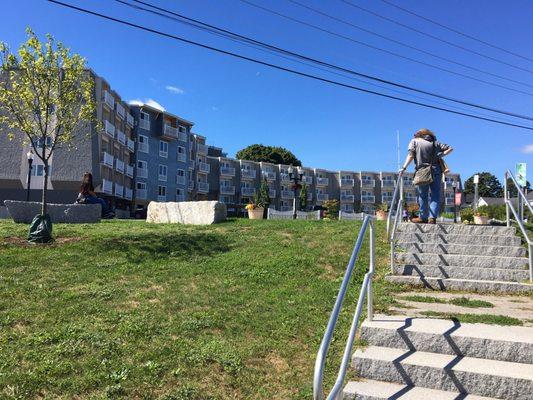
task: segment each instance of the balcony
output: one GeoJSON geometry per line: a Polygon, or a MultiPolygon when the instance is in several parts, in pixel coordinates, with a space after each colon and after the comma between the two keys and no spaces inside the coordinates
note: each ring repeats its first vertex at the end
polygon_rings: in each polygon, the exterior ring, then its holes
{"type": "Polygon", "coordinates": [[[125,170],[125,165],[124,161],[122,161],[118,159],[116,159],[115,163],[115,167],[116,171],[117,171],[123,174],[125,170]]]}
{"type": "Polygon", "coordinates": [[[166,202],[167,197],[165,196],[167,195],[158,195],[157,197],[157,201],[160,202],[166,202]]]}
{"type": "Polygon", "coordinates": [[[105,90],[104,93],[104,106],[106,106],[111,110],[115,109],[114,108],[115,101],[113,97],[109,91],[105,90]]]}
{"type": "Polygon", "coordinates": [[[248,179],[255,179],[256,177],[256,170],[254,169],[241,169],[241,178],[248,179]]]}
{"type": "Polygon", "coordinates": [[[122,198],[124,194],[124,190],[123,186],[119,184],[115,184],[115,188],[114,192],[116,197],[122,198]]]}
{"type": "Polygon", "coordinates": [[[188,133],[179,131],[178,134],[178,140],[182,142],[187,142],[187,134],[188,133]]]}
{"type": "Polygon", "coordinates": [[[178,153],[177,156],[177,160],[181,162],[185,162],[187,161],[187,157],[186,153],[178,153]]]}
{"type": "Polygon", "coordinates": [[[353,203],[355,200],[355,195],[351,194],[345,194],[340,196],[341,202],[349,203],[353,203]]]}
{"type": "Polygon", "coordinates": [[[208,146],[204,144],[199,144],[198,142],[197,147],[197,152],[198,154],[202,154],[207,155],[208,151],[208,146]]]}
{"type": "Polygon", "coordinates": [[[146,168],[141,168],[137,167],[137,178],[147,178],[148,176],[148,169],[146,168]]]}
{"type": "Polygon", "coordinates": [[[168,178],[167,177],[166,171],[165,170],[165,174],[163,174],[159,173],[158,176],[158,181],[163,182],[167,182],[168,178]]]}
{"type": "Polygon", "coordinates": [[[294,199],[294,192],[289,190],[282,190],[281,193],[281,198],[286,199],[294,199]]]}
{"type": "Polygon", "coordinates": [[[329,199],[329,195],[327,194],[321,193],[317,193],[317,201],[320,202],[327,201],[329,199]]]}
{"type": "Polygon", "coordinates": [[[113,168],[114,161],[114,157],[110,154],[106,152],[104,152],[103,155],[103,159],[102,163],[107,166],[111,168],[113,168]]]}
{"type": "Polygon", "coordinates": [[[223,185],[224,186],[220,186],[220,194],[227,195],[234,195],[235,193],[235,186],[223,185]]]}
{"type": "Polygon", "coordinates": [[[275,198],[277,193],[276,189],[269,189],[269,197],[271,198],[275,198]]]}
{"type": "Polygon", "coordinates": [[[393,199],[393,196],[391,195],[382,195],[381,200],[382,198],[382,203],[391,203],[393,199]]]}
{"type": "Polygon", "coordinates": [[[190,170],[194,170],[195,168],[195,161],[191,159],[190,161],[189,159],[189,163],[188,167],[190,170]]]}
{"type": "Polygon", "coordinates": [[[132,115],[128,113],[126,116],[126,121],[129,126],[132,127],[134,126],[134,119],[132,115]]]}
{"type": "Polygon", "coordinates": [[[102,191],[107,194],[112,195],[113,193],[113,184],[111,181],[104,179],[103,178],[102,187],[102,191]]]}
{"type": "Polygon", "coordinates": [[[186,201],[186,196],[184,194],[180,194],[178,195],[177,193],[175,200],[177,202],[182,202],[186,201]]]}
{"type": "Polygon", "coordinates": [[[361,182],[361,187],[369,187],[374,188],[375,186],[375,180],[373,179],[362,179],[361,182]]]}
{"type": "Polygon", "coordinates": [[[453,206],[454,204],[454,198],[450,197],[445,197],[445,205],[449,206],[453,206]]]}
{"type": "Polygon", "coordinates": [[[305,184],[311,185],[313,182],[313,177],[311,176],[304,176],[306,175],[302,176],[302,183],[307,183],[305,184]]]}
{"type": "Polygon", "coordinates": [[[308,192],[307,199],[308,201],[312,201],[313,197],[313,193],[312,192],[308,192]]]}
{"type": "Polygon", "coordinates": [[[172,139],[178,139],[179,134],[178,129],[169,125],[165,124],[163,130],[163,137],[164,137],[172,139]]]}
{"type": "Polygon", "coordinates": [[[414,196],[407,196],[406,195],[405,200],[408,204],[412,204],[417,203],[417,198],[414,196]]]}
{"type": "Polygon", "coordinates": [[[235,175],[236,169],[232,167],[221,167],[220,169],[220,173],[221,175],[234,177],[235,175]]]}
{"type": "Polygon", "coordinates": [[[263,171],[263,174],[266,179],[270,181],[271,181],[276,179],[276,172],[272,171],[263,171]]]}
{"type": "Polygon", "coordinates": [[[136,196],[135,194],[136,199],[145,200],[147,199],[147,190],[145,189],[136,189],[136,196]]]}
{"type": "Polygon", "coordinates": [[[246,187],[241,187],[241,196],[251,196],[255,195],[256,190],[254,189],[256,188],[246,187]]]}
{"type": "Polygon", "coordinates": [[[134,166],[132,165],[126,165],[126,176],[133,178],[134,172],[134,166]]]}
{"type": "Polygon", "coordinates": [[[118,129],[116,130],[117,134],[117,139],[122,145],[126,145],[127,141],[126,135],[120,130],[118,129]]]}
{"type": "Polygon", "coordinates": [[[188,177],[184,176],[177,175],[176,179],[176,183],[179,185],[186,185],[187,183],[187,178],[188,177]]]}
{"type": "Polygon", "coordinates": [[[198,170],[201,172],[205,173],[209,173],[210,171],[210,164],[202,162],[198,162],[198,170]]]}
{"type": "Polygon", "coordinates": [[[283,182],[287,182],[290,181],[290,178],[288,173],[280,173],[280,178],[283,182]]]}
{"type": "Polygon", "coordinates": [[[139,122],[139,127],[145,130],[149,131],[150,129],[150,123],[149,119],[140,119],[139,122]]]}
{"type": "Polygon", "coordinates": [[[413,178],[411,177],[405,177],[404,176],[403,181],[404,186],[406,186],[410,187],[414,186],[413,182],[413,178]]]}
{"type": "Polygon", "coordinates": [[[126,188],[124,190],[124,198],[128,200],[132,200],[133,197],[133,193],[132,189],[126,188]]]}
{"type": "Polygon", "coordinates": [[[124,119],[126,115],[126,113],[125,109],[121,104],[117,102],[116,107],[116,112],[118,116],[122,119],[124,119]]]}
{"type": "Polygon", "coordinates": [[[188,186],[189,191],[193,190],[195,186],[194,183],[194,181],[190,180],[189,179],[188,186]]]}
{"type": "Polygon", "coordinates": [[[361,198],[361,202],[364,203],[375,203],[375,196],[373,195],[362,195],[361,198]]]}
{"type": "Polygon", "coordinates": [[[206,182],[198,182],[198,192],[203,193],[208,193],[209,191],[209,184],[206,182]]]}
{"type": "Polygon", "coordinates": [[[149,153],[149,145],[148,143],[138,142],[138,151],[144,153],[149,153]]]}
{"type": "Polygon", "coordinates": [[[317,186],[327,186],[329,183],[329,178],[318,177],[316,178],[317,184],[317,186]]]}
{"type": "Polygon", "coordinates": [[[104,121],[104,125],[105,133],[112,138],[114,138],[115,134],[115,126],[108,121],[106,121],[108,120],[104,121]]]}
{"type": "Polygon", "coordinates": [[[353,187],[354,185],[354,179],[341,179],[341,187],[353,187]]]}
{"type": "Polygon", "coordinates": [[[384,187],[389,187],[387,188],[395,187],[396,185],[396,181],[389,179],[385,179],[381,181],[381,186],[384,187]]]}
{"type": "Polygon", "coordinates": [[[134,152],[134,141],[128,138],[127,138],[126,142],[128,150],[131,152],[134,152]]]}

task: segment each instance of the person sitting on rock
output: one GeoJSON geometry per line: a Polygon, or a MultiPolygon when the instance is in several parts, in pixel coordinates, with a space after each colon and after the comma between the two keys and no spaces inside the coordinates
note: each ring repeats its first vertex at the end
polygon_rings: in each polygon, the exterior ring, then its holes
{"type": "Polygon", "coordinates": [[[80,190],[77,198],[75,203],[82,204],[100,204],[102,209],[102,218],[110,219],[115,216],[105,200],[97,196],[94,190],[93,179],[91,172],[86,172],[83,176],[83,178],[80,186],[80,190]]]}

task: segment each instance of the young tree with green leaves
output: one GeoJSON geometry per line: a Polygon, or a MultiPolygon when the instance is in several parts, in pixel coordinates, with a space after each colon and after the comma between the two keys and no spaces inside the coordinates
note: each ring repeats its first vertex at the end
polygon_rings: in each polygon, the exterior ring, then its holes
{"type": "Polygon", "coordinates": [[[299,200],[300,210],[302,211],[306,211],[307,209],[307,203],[308,189],[308,185],[304,182],[301,187],[299,195],[299,200]]]}
{"type": "Polygon", "coordinates": [[[266,178],[264,178],[261,183],[260,188],[258,192],[254,197],[254,203],[259,207],[266,209],[268,208],[271,202],[271,200],[269,194],[269,187],[268,182],[266,178]]]}
{"type": "Polygon", "coordinates": [[[77,54],[73,54],[61,42],[56,42],[50,34],[46,36],[46,42],[41,42],[32,30],[27,28],[27,41],[21,45],[16,53],[12,53],[6,43],[0,43],[0,125],[8,128],[0,131],[11,139],[21,133],[24,137],[23,143],[30,146],[34,153],[42,161],[44,168],[44,183],[42,193],[41,215],[46,215],[48,181],[50,160],[55,150],[61,147],[69,147],[72,142],[76,129],[84,122],[96,123],[93,83],[89,76],[84,58],[77,54]]]}

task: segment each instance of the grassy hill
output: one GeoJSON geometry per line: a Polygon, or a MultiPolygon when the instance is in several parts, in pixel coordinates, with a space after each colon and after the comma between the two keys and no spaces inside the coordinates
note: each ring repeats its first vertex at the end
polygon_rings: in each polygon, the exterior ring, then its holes
{"type": "MultiPolygon", "coordinates": [[[[317,350],[359,228],[360,223],[331,221],[262,221],[232,220],[216,226],[198,227],[171,225],[150,225],[140,221],[111,221],[93,225],[54,225],[56,244],[48,246],[30,246],[25,243],[26,226],[3,221],[0,225],[0,398],[36,398],[93,399],[110,398],[169,399],[309,399],[312,391],[312,372],[317,350]]],[[[355,305],[354,301],[368,262],[366,241],[339,326],[340,335],[333,345],[334,356],[328,364],[328,378],[331,383],[355,305]]],[[[388,246],[384,240],[384,224],[377,222],[377,250],[378,276],[375,286],[377,312],[385,310],[393,301],[394,286],[384,283],[382,278],[388,267],[388,246]]]]}

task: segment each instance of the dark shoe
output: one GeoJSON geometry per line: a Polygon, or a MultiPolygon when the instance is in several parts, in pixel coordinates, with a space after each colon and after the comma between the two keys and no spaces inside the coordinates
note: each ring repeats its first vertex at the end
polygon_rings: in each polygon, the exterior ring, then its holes
{"type": "Polygon", "coordinates": [[[418,217],[411,219],[411,222],[416,223],[427,223],[428,221],[423,219],[419,217],[418,217]]]}
{"type": "Polygon", "coordinates": [[[436,224],[436,219],[434,218],[429,218],[428,223],[431,224],[436,224]]]}

